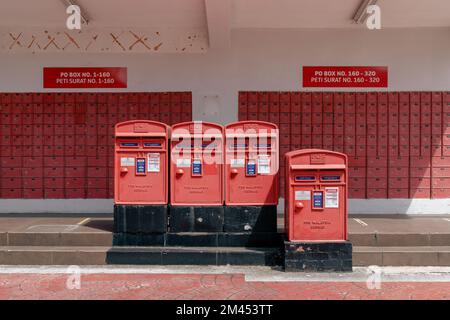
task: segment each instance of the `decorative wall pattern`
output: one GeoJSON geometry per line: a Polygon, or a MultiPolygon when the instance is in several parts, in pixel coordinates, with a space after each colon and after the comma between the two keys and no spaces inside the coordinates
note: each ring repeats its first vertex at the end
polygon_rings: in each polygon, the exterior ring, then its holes
{"type": "Polygon", "coordinates": [[[182,29],[154,29],[154,30],[131,28],[127,29],[110,29],[92,30],[87,28],[80,30],[57,29],[47,29],[43,30],[31,29],[20,29],[1,31],[1,43],[0,48],[2,51],[15,52],[29,52],[33,53],[48,52],[129,52],[152,53],[182,52],[199,53],[206,52],[208,48],[208,40],[206,31],[202,29],[180,30],[182,29]]]}

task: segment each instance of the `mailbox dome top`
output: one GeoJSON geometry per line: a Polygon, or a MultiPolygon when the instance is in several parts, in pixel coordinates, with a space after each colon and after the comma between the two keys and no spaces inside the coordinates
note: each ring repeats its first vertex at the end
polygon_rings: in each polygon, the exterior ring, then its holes
{"type": "Polygon", "coordinates": [[[245,131],[245,130],[250,129],[268,129],[272,130],[273,129],[277,130],[278,126],[275,124],[270,122],[260,121],[239,121],[237,122],[231,123],[225,126],[225,130],[232,129],[241,129],[245,131]]]}
{"type": "Polygon", "coordinates": [[[115,125],[115,132],[116,136],[129,135],[140,135],[144,136],[151,135],[168,136],[170,131],[170,127],[163,123],[155,121],[149,120],[132,120],[130,121],[120,122],[115,125]]]}
{"type": "Polygon", "coordinates": [[[285,154],[285,158],[288,163],[293,164],[342,164],[347,165],[348,158],[346,154],[329,150],[317,149],[302,149],[298,150],[291,151],[285,154]]]}
{"type": "Polygon", "coordinates": [[[224,129],[222,125],[214,123],[202,121],[192,121],[188,122],[185,122],[179,123],[172,125],[172,132],[176,132],[178,130],[187,130],[191,133],[204,133],[209,130],[214,129],[218,130],[222,134],[224,129]]]}

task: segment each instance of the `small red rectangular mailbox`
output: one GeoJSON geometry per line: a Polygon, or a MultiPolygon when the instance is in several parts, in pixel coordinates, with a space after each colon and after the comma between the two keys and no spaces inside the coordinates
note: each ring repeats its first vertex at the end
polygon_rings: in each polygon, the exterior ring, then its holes
{"type": "Polygon", "coordinates": [[[204,205],[211,206],[216,206],[223,205],[223,128],[221,125],[199,121],[176,124],[172,126],[171,141],[171,176],[170,180],[171,200],[171,205],[188,206],[204,205]]]}
{"type": "Polygon", "coordinates": [[[129,204],[133,205],[144,204],[168,204],[168,156],[167,152],[169,131],[169,127],[165,124],[153,121],[143,120],[135,120],[116,124],[115,129],[115,204],[129,204]]]}
{"type": "Polygon", "coordinates": [[[278,187],[278,173],[279,165],[278,161],[279,145],[279,137],[278,128],[275,124],[261,121],[243,121],[230,124],[225,127],[225,201],[226,205],[277,205],[279,192],[278,187]]]}
{"type": "Polygon", "coordinates": [[[294,150],[286,154],[286,189],[285,206],[286,228],[289,241],[330,241],[347,240],[347,156],[341,153],[317,149],[294,150]]]}

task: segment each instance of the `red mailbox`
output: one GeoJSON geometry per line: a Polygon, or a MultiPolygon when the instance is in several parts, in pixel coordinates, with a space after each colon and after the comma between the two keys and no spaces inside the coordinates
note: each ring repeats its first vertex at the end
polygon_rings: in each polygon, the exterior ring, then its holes
{"type": "Polygon", "coordinates": [[[136,205],[143,204],[168,204],[168,156],[167,152],[169,131],[169,127],[165,124],[153,121],[143,120],[135,120],[116,124],[115,129],[115,203],[136,205]]]}
{"type": "Polygon", "coordinates": [[[278,128],[275,124],[259,121],[243,121],[230,124],[225,127],[225,154],[226,158],[225,167],[225,201],[226,205],[277,205],[279,192],[278,187],[278,155],[279,149],[278,128]]]}
{"type": "Polygon", "coordinates": [[[316,149],[304,149],[290,152],[286,154],[286,184],[287,190],[285,198],[285,206],[286,228],[289,241],[337,241],[347,240],[347,183],[348,179],[347,168],[347,156],[341,153],[316,149]]]}
{"type": "Polygon", "coordinates": [[[218,206],[223,205],[223,127],[217,124],[209,123],[200,121],[180,123],[172,126],[171,143],[171,204],[182,206],[195,206],[199,205],[212,206],[218,206]]]}

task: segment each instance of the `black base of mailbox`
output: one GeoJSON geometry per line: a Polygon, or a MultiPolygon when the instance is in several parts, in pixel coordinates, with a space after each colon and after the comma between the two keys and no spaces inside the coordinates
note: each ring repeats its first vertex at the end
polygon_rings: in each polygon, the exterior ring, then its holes
{"type": "Polygon", "coordinates": [[[219,234],[218,243],[219,246],[228,247],[275,247],[279,248],[282,247],[283,239],[282,234],[274,232],[256,232],[252,233],[225,233],[219,234]]]}
{"type": "Polygon", "coordinates": [[[166,238],[164,233],[113,233],[113,246],[164,246],[165,244],[166,238]]]}
{"type": "Polygon", "coordinates": [[[166,233],[166,246],[193,247],[218,247],[218,233],[188,232],[190,233],[166,233]]]}
{"type": "Polygon", "coordinates": [[[283,234],[275,233],[216,233],[192,232],[187,233],[113,233],[113,246],[156,246],[179,247],[245,247],[249,248],[264,247],[281,248],[283,244],[283,234]]]}
{"type": "Polygon", "coordinates": [[[148,233],[163,233],[167,232],[167,228],[168,210],[166,205],[114,205],[114,225],[113,229],[115,234],[116,233],[147,234],[148,233]]]}
{"type": "Polygon", "coordinates": [[[188,232],[219,232],[223,231],[224,215],[224,206],[169,206],[169,228],[171,233],[188,232]]]}
{"type": "Polygon", "coordinates": [[[279,248],[200,248],[160,247],[114,247],[107,252],[106,262],[109,264],[118,264],[165,265],[250,265],[275,266],[280,265],[282,256],[279,248]]]}
{"type": "Polygon", "coordinates": [[[307,272],[329,271],[338,272],[352,272],[352,245],[350,241],[334,242],[295,242],[285,241],[284,248],[284,265],[285,271],[290,272],[300,271],[307,272]]]}
{"type": "Polygon", "coordinates": [[[271,232],[249,233],[225,233],[227,232],[213,233],[190,232],[188,233],[166,233],[166,246],[206,247],[276,247],[281,248],[283,243],[282,238],[283,240],[282,234],[271,232]]]}
{"type": "Polygon", "coordinates": [[[273,205],[267,205],[263,206],[225,206],[224,217],[224,232],[277,232],[277,206],[273,205]]]}

